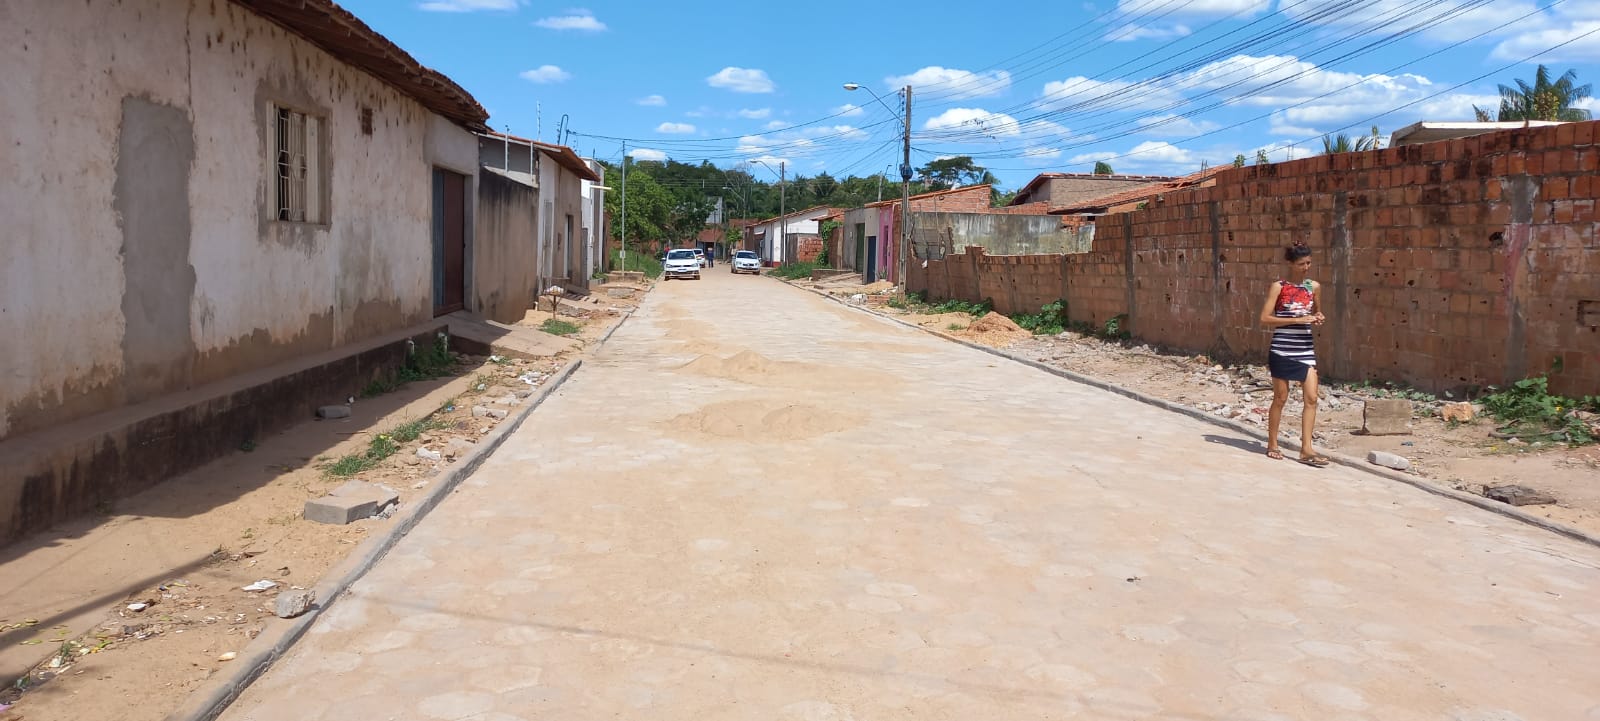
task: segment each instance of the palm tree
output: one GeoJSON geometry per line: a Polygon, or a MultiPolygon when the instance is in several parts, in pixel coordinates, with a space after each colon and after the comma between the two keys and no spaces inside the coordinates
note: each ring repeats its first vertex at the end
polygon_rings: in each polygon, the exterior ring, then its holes
{"type": "Polygon", "coordinates": [[[1342,133],[1334,136],[1324,135],[1322,139],[1325,154],[1353,152],[1361,152],[1380,149],[1382,136],[1378,127],[1375,125],[1371,127],[1370,134],[1354,138],[1342,133]]]}
{"type": "Polygon", "coordinates": [[[1591,96],[1591,85],[1576,86],[1576,72],[1570,69],[1552,83],[1549,69],[1541,64],[1537,68],[1532,86],[1519,79],[1515,81],[1516,87],[1499,85],[1501,99],[1497,114],[1474,106],[1475,115],[1478,121],[1554,121],[1573,122],[1591,120],[1591,112],[1571,106],[1591,96]]]}

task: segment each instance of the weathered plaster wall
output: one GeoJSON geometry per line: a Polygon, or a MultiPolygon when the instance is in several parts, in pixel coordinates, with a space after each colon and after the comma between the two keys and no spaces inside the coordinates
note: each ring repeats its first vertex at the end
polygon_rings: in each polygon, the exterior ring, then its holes
{"type": "Polygon", "coordinates": [[[1062,227],[1059,216],[980,213],[949,213],[913,212],[911,217],[914,242],[918,258],[942,258],[947,254],[961,254],[967,246],[980,246],[990,255],[1016,255],[1084,252],[1088,250],[1087,241],[1092,241],[1092,225],[1085,230],[1062,227]]]}
{"type": "Polygon", "coordinates": [[[537,291],[537,249],[535,229],[538,194],[528,185],[502,176],[491,170],[480,173],[473,273],[475,293],[470,308],[482,316],[501,322],[513,323],[522,320],[537,291]]]}
{"type": "Polygon", "coordinates": [[[87,1],[66,3],[4,3],[0,17],[0,126],[8,129],[0,164],[0,216],[6,219],[0,251],[0,334],[9,339],[0,372],[0,439],[226,377],[426,320],[431,314],[430,167],[438,165],[476,176],[477,146],[472,134],[432,114],[408,97],[233,3],[208,0],[87,1]],[[324,196],[330,222],[318,225],[276,222],[268,207],[271,106],[275,102],[323,115],[324,196]],[[373,110],[373,134],[363,134],[359,117],[363,107],[373,110]],[[76,43],[46,42],[46,36],[77,38],[76,43]]]}
{"type": "Polygon", "coordinates": [[[561,279],[560,283],[586,289],[588,280],[584,272],[584,244],[581,235],[584,203],[582,195],[582,179],[576,174],[546,156],[544,163],[556,169],[551,227],[552,246],[559,254],[553,269],[552,277],[561,279]],[[570,233],[566,222],[569,215],[571,219],[570,233]]]}

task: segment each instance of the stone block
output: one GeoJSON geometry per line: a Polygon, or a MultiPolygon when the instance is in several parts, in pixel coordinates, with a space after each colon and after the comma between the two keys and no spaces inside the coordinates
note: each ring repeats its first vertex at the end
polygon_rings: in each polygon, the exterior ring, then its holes
{"type": "Polygon", "coordinates": [[[378,501],[375,497],[349,497],[327,496],[306,501],[304,512],[305,520],[335,525],[345,525],[359,519],[368,518],[376,514],[379,508],[378,501]]]}
{"type": "Polygon", "coordinates": [[[1557,499],[1546,493],[1521,485],[1503,485],[1487,488],[1484,492],[1485,497],[1514,506],[1555,504],[1557,499]]]}
{"type": "Polygon", "coordinates": [[[1412,415],[1412,405],[1410,401],[1401,399],[1374,399],[1365,401],[1363,411],[1363,433],[1369,435],[1409,435],[1411,431],[1408,425],[1412,415]]]}
{"type": "Polygon", "coordinates": [[[317,411],[317,417],[325,419],[338,419],[351,417],[351,408],[347,405],[329,405],[320,407],[317,411]]]}
{"type": "Polygon", "coordinates": [[[314,604],[317,593],[313,590],[306,590],[302,591],[290,591],[282,593],[275,599],[274,610],[275,615],[281,618],[294,618],[307,612],[314,604]]]}
{"type": "Polygon", "coordinates": [[[1371,451],[1368,455],[1368,462],[1378,465],[1401,471],[1409,470],[1410,465],[1409,459],[1396,454],[1379,451],[1371,451]]]}

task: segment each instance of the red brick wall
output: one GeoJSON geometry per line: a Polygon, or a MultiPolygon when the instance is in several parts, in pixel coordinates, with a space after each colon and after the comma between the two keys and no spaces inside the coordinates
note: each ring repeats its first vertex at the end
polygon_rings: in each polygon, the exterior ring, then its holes
{"type": "Polygon", "coordinates": [[[795,259],[799,262],[814,262],[820,254],[823,248],[823,241],[818,235],[804,235],[790,234],[790,240],[796,244],[797,254],[795,259]]]}
{"type": "MultiPolygon", "coordinates": [[[[1147,342],[1235,359],[1263,359],[1269,335],[1255,321],[1270,282],[1284,274],[1283,248],[1298,240],[1310,245],[1329,323],[1318,331],[1319,364],[1330,377],[1401,380],[1431,390],[1504,383],[1548,371],[1560,359],[1551,386],[1565,394],[1600,394],[1600,216],[1595,208],[1600,197],[1600,121],[1503,132],[1452,141],[1224,170],[1213,187],[1173,192],[1141,211],[1102,217],[1091,253],[1040,257],[1053,264],[1073,319],[1098,324],[1127,313],[1131,332],[1147,342]]],[[[1052,281],[1040,268],[976,258],[956,258],[913,271],[911,290],[927,289],[933,297],[994,298],[997,308],[1033,312],[1052,281]]]]}

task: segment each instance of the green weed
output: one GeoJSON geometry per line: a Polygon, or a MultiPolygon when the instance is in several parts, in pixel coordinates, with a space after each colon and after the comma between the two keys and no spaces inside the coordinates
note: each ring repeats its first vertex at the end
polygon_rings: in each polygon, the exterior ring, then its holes
{"type": "Polygon", "coordinates": [[[1547,438],[1575,445],[1591,444],[1597,440],[1589,431],[1588,424],[1577,415],[1577,411],[1595,412],[1600,409],[1600,399],[1590,396],[1577,400],[1548,393],[1548,376],[1541,375],[1516,382],[1509,388],[1491,393],[1480,399],[1487,414],[1503,424],[1498,432],[1524,438],[1547,438]]]}
{"type": "Polygon", "coordinates": [[[540,328],[544,332],[560,336],[565,336],[574,334],[580,331],[579,326],[570,322],[554,318],[551,318],[544,321],[540,328]]]}
{"type": "Polygon", "coordinates": [[[770,275],[788,280],[809,279],[815,269],[826,267],[816,261],[810,262],[791,262],[785,263],[769,271],[770,275]]]}
{"type": "Polygon", "coordinates": [[[1021,327],[1032,332],[1037,335],[1056,335],[1065,331],[1069,323],[1067,316],[1067,302],[1063,299],[1042,306],[1038,314],[1017,314],[1011,318],[1021,327]]]}
{"type": "Polygon", "coordinates": [[[932,306],[929,311],[934,314],[957,313],[965,313],[974,317],[982,317],[992,311],[993,305],[991,298],[976,303],[969,301],[957,299],[949,299],[932,306]]]}

